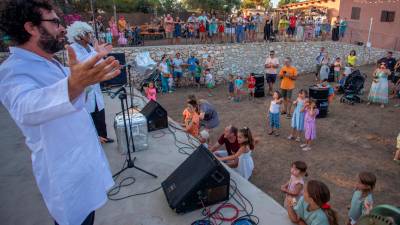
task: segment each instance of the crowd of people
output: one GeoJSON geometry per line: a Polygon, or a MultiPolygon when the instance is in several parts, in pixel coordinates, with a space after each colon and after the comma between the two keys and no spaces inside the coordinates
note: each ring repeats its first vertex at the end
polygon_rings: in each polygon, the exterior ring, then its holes
{"type": "Polygon", "coordinates": [[[182,38],[186,39],[190,43],[214,43],[235,42],[239,43],[250,42],[254,42],[262,40],[269,41],[292,41],[331,40],[336,41],[344,37],[347,29],[347,19],[338,17],[329,21],[325,15],[315,16],[309,16],[290,14],[274,14],[270,13],[266,15],[254,14],[250,13],[247,15],[240,13],[223,18],[214,14],[203,12],[198,16],[192,14],[187,19],[178,17],[174,17],[170,14],[154,19],[152,23],[148,23],[141,25],[130,23],[124,16],[120,16],[117,21],[112,15],[106,23],[101,15],[97,16],[95,20],[88,22],[92,25],[96,27],[96,32],[100,40],[104,42],[111,43],[115,46],[139,45],[143,43],[143,38],[141,35],[143,31],[150,33],[161,33],[163,38],[167,39],[169,44],[180,44],[182,38]]]}
{"type": "MultiPolygon", "coordinates": [[[[284,15],[279,19],[278,27],[279,35],[281,40],[294,40],[299,41],[322,40],[328,40],[338,41],[345,36],[348,24],[347,23],[347,18],[340,18],[339,16],[329,21],[326,16],[304,16],[291,14],[290,16],[284,15]]],[[[269,20],[267,17],[267,21],[269,20]]]]}
{"type": "MultiPolygon", "coordinates": [[[[55,53],[65,48],[67,32],[51,3],[42,0],[10,1],[6,2],[0,16],[0,28],[9,35],[15,44],[10,50],[10,56],[0,67],[0,99],[26,138],[26,143],[31,151],[33,172],[43,198],[56,224],[94,224],[95,210],[106,203],[107,191],[115,184],[108,163],[100,142],[113,142],[107,136],[104,120],[104,105],[98,84],[120,75],[121,66],[115,58],[106,56],[111,51],[114,34],[121,33],[127,25],[121,17],[118,23],[110,19],[111,39],[102,45],[92,38],[96,31],[89,24],[77,21],[68,27],[68,68],[55,59],[55,53]]],[[[266,107],[270,135],[280,136],[280,115],[286,114],[286,118],[291,119],[292,130],[287,139],[301,142],[301,133],[304,132],[304,143],[299,146],[304,151],[311,151],[311,142],[316,140],[316,118],[318,110],[314,101],[307,97],[307,91],[301,89],[293,103],[292,96],[298,74],[289,57],[285,57],[282,66],[274,51],[270,51],[265,63],[268,92],[273,98],[266,107]],[[274,83],[280,78],[280,90],[274,90],[274,83]],[[292,103],[295,107],[292,113],[292,103]]],[[[216,108],[207,99],[199,99],[194,95],[189,95],[183,113],[182,125],[187,132],[209,148],[219,160],[231,167],[246,179],[250,178],[254,169],[252,153],[260,142],[248,126],[239,129],[232,125],[227,126],[223,133],[213,145],[210,137],[220,122],[216,108]]],[[[331,198],[329,188],[322,181],[312,180],[305,182],[304,177],[308,175],[306,162],[296,161],[291,164],[289,181],[280,187],[285,196],[285,206],[291,221],[297,224],[308,224],[337,225],[337,215],[328,202],[331,198]]],[[[178,52],[174,58],[164,55],[158,67],[161,73],[162,90],[165,94],[185,83],[200,87],[203,79],[211,95],[214,82],[212,57],[207,57],[200,61],[193,53],[185,63],[178,52]],[[190,77],[184,77],[182,69],[187,66],[190,77]]],[[[368,99],[371,103],[387,104],[390,88],[400,98],[399,77],[400,64],[389,51],[387,56],[378,61],[377,68],[372,77],[373,81],[368,99]],[[389,85],[389,80],[396,85],[389,85]]],[[[331,59],[323,47],[316,58],[316,78],[318,85],[334,90],[327,82],[327,68],[333,67],[338,85],[357,68],[357,57],[354,49],[343,61],[339,58],[331,59]]],[[[359,172],[357,179],[357,187],[351,199],[351,205],[348,217],[348,224],[356,224],[360,217],[367,214],[373,207],[372,193],[376,183],[376,176],[369,172],[359,172]]],[[[240,102],[243,94],[249,95],[249,100],[254,101],[255,78],[253,73],[245,77],[230,75],[228,93],[231,101],[240,102]]],[[[157,91],[153,82],[145,90],[147,97],[152,100],[157,100],[157,91]]],[[[240,42],[243,36],[242,26],[236,36],[240,42]]],[[[209,19],[203,14],[204,20],[198,19],[200,25],[209,19]]],[[[395,160],[399,161],[400,149],[396,152],[395,160]]],[[[247,25],[253,30],[251,18],[247,25]]],[[[400,147],[400,134],[396,145],[400,147]]]]}

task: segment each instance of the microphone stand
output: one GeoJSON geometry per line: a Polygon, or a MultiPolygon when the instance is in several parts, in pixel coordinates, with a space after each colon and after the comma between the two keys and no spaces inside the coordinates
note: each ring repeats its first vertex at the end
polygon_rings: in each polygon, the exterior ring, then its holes
{"type": "Polygon", "coordinates": [[[127,162],[126,166],[119,171],[113,175],[113,178],[117,177],[120,174],[129,168],[134,168],[155,178],[157,178],[157,176],[143,169],[136,166],[135,166],[134,162],[136,158],[136,157],[131,158],[130,143],[132,143],[132,152],[135,152],[134,140],[133,139],[132,128],[131,119],[128,106],[127,96],[127,92],[125,88],[122,88],[121,90],[122,94],[121,92],[118,97],[120,99],[123,118],[125,131],[125,135],[128,158],[127,157],[127,162]],[[128,128],[126,120],[126,116],[127,114],[129,126],[129,131],[130,139],[128,136],[128,128]],[[125,106],[127,107],[125,111],[125,106]],[[125,116],[125,112],[126,110],[126,115],[125,116]]]}

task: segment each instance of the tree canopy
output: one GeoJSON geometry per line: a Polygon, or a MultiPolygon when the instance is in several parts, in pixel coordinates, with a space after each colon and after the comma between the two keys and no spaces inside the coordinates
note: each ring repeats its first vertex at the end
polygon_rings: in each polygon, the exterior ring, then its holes
{"type": "Polygon", "coordinates": [[[243,0],[242,4],[242,8],[256,8],[257,6],[261,6],[267,9],[272,8],[272,4],[271,0],[243,0]]]}
{"type": "Polygon", "coordinates": [[[241,4],[241,0],[183,0],[185,7],[192,10],[197,10],[211,12],[231,12],[231,10],[236,8],[237,9],[239,8],[241,4]]]}
{"type": "Polygon", "coordinates": [[[280,0],[278,4],[278,6],[286,5],[286,4],[299,2],[299,0],[280,0]]]}

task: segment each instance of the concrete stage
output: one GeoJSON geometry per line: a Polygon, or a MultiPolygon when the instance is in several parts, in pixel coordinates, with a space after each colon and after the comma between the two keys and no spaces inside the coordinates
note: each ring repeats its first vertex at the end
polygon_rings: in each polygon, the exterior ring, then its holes
{"type": "MultiPolygon", "coordinates": [[[[54,224],[44,204],[33,177],[29,151],[24,143],[24,138],[4,107],[0,105],[0,139],[1,143],[0,172],[0,224],[11,225],[39,225],[54,224]]],[[[169,208],[162,189],[155,192],[118,201],[108,201],[103,207],[96,211],[95,225],[186,225],[204,217],[200,209],[183,215],[177,214],[169,208]]],[[[159,188],[161,183],[168,176],[184,161],[187,156],[178,152],[173,134],[167,129],[149,133],[149,150],[133,153],[137,157],[136,165],[158,175],[156,179],[134,169],[130,169],[121,174],[117,181],[132,175],[137,181],[132,185],[123,188],[115,198],[137,193],[145,192],[159,188]]],[[[243,195],[251,201],[254,207],[254,215],[260,218],[260,225],[287,225],[291,224],[283,207],[266,194],[231,170],[230,169],[232,179],[236,182],[243,195]]],[[[110,137],[115,138],[113,120],[116,112],[120,111],[120,104],[118,98],[112,100],[105,95],[107,128],[110,137]]],[[[116,143],[103,145],[106,154],[113,172],[119,171],[123,164],[126,157],[118,153],[116,143]]],[[[176,135],[178,140],[188,144],[187,134],[177,131],[176,135]]],[[[229,210],[223,214],[229,217],[233,211],[229,210]]],[[[142,105],[144,104],[137,98],[135,102],[142,105]]],[[[232,199],[228,202],[236,204],[232,199]]],[[[211,210],[217,207],[212,205],[211,210]]],[[[189,152],[192,150],[184,149],[189,152]]],[[[226,222],[222,224],[231,224],[226,222]]]]}

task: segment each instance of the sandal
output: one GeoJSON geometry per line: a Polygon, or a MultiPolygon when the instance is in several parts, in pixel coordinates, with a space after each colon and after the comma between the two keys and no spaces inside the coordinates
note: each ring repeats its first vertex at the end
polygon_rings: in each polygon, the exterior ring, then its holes
{"type": "Polygon", "coordinates": [[[267,134],[270,135],[271,135],[275,132],[273,131],[271,131],[267,134]]]}

